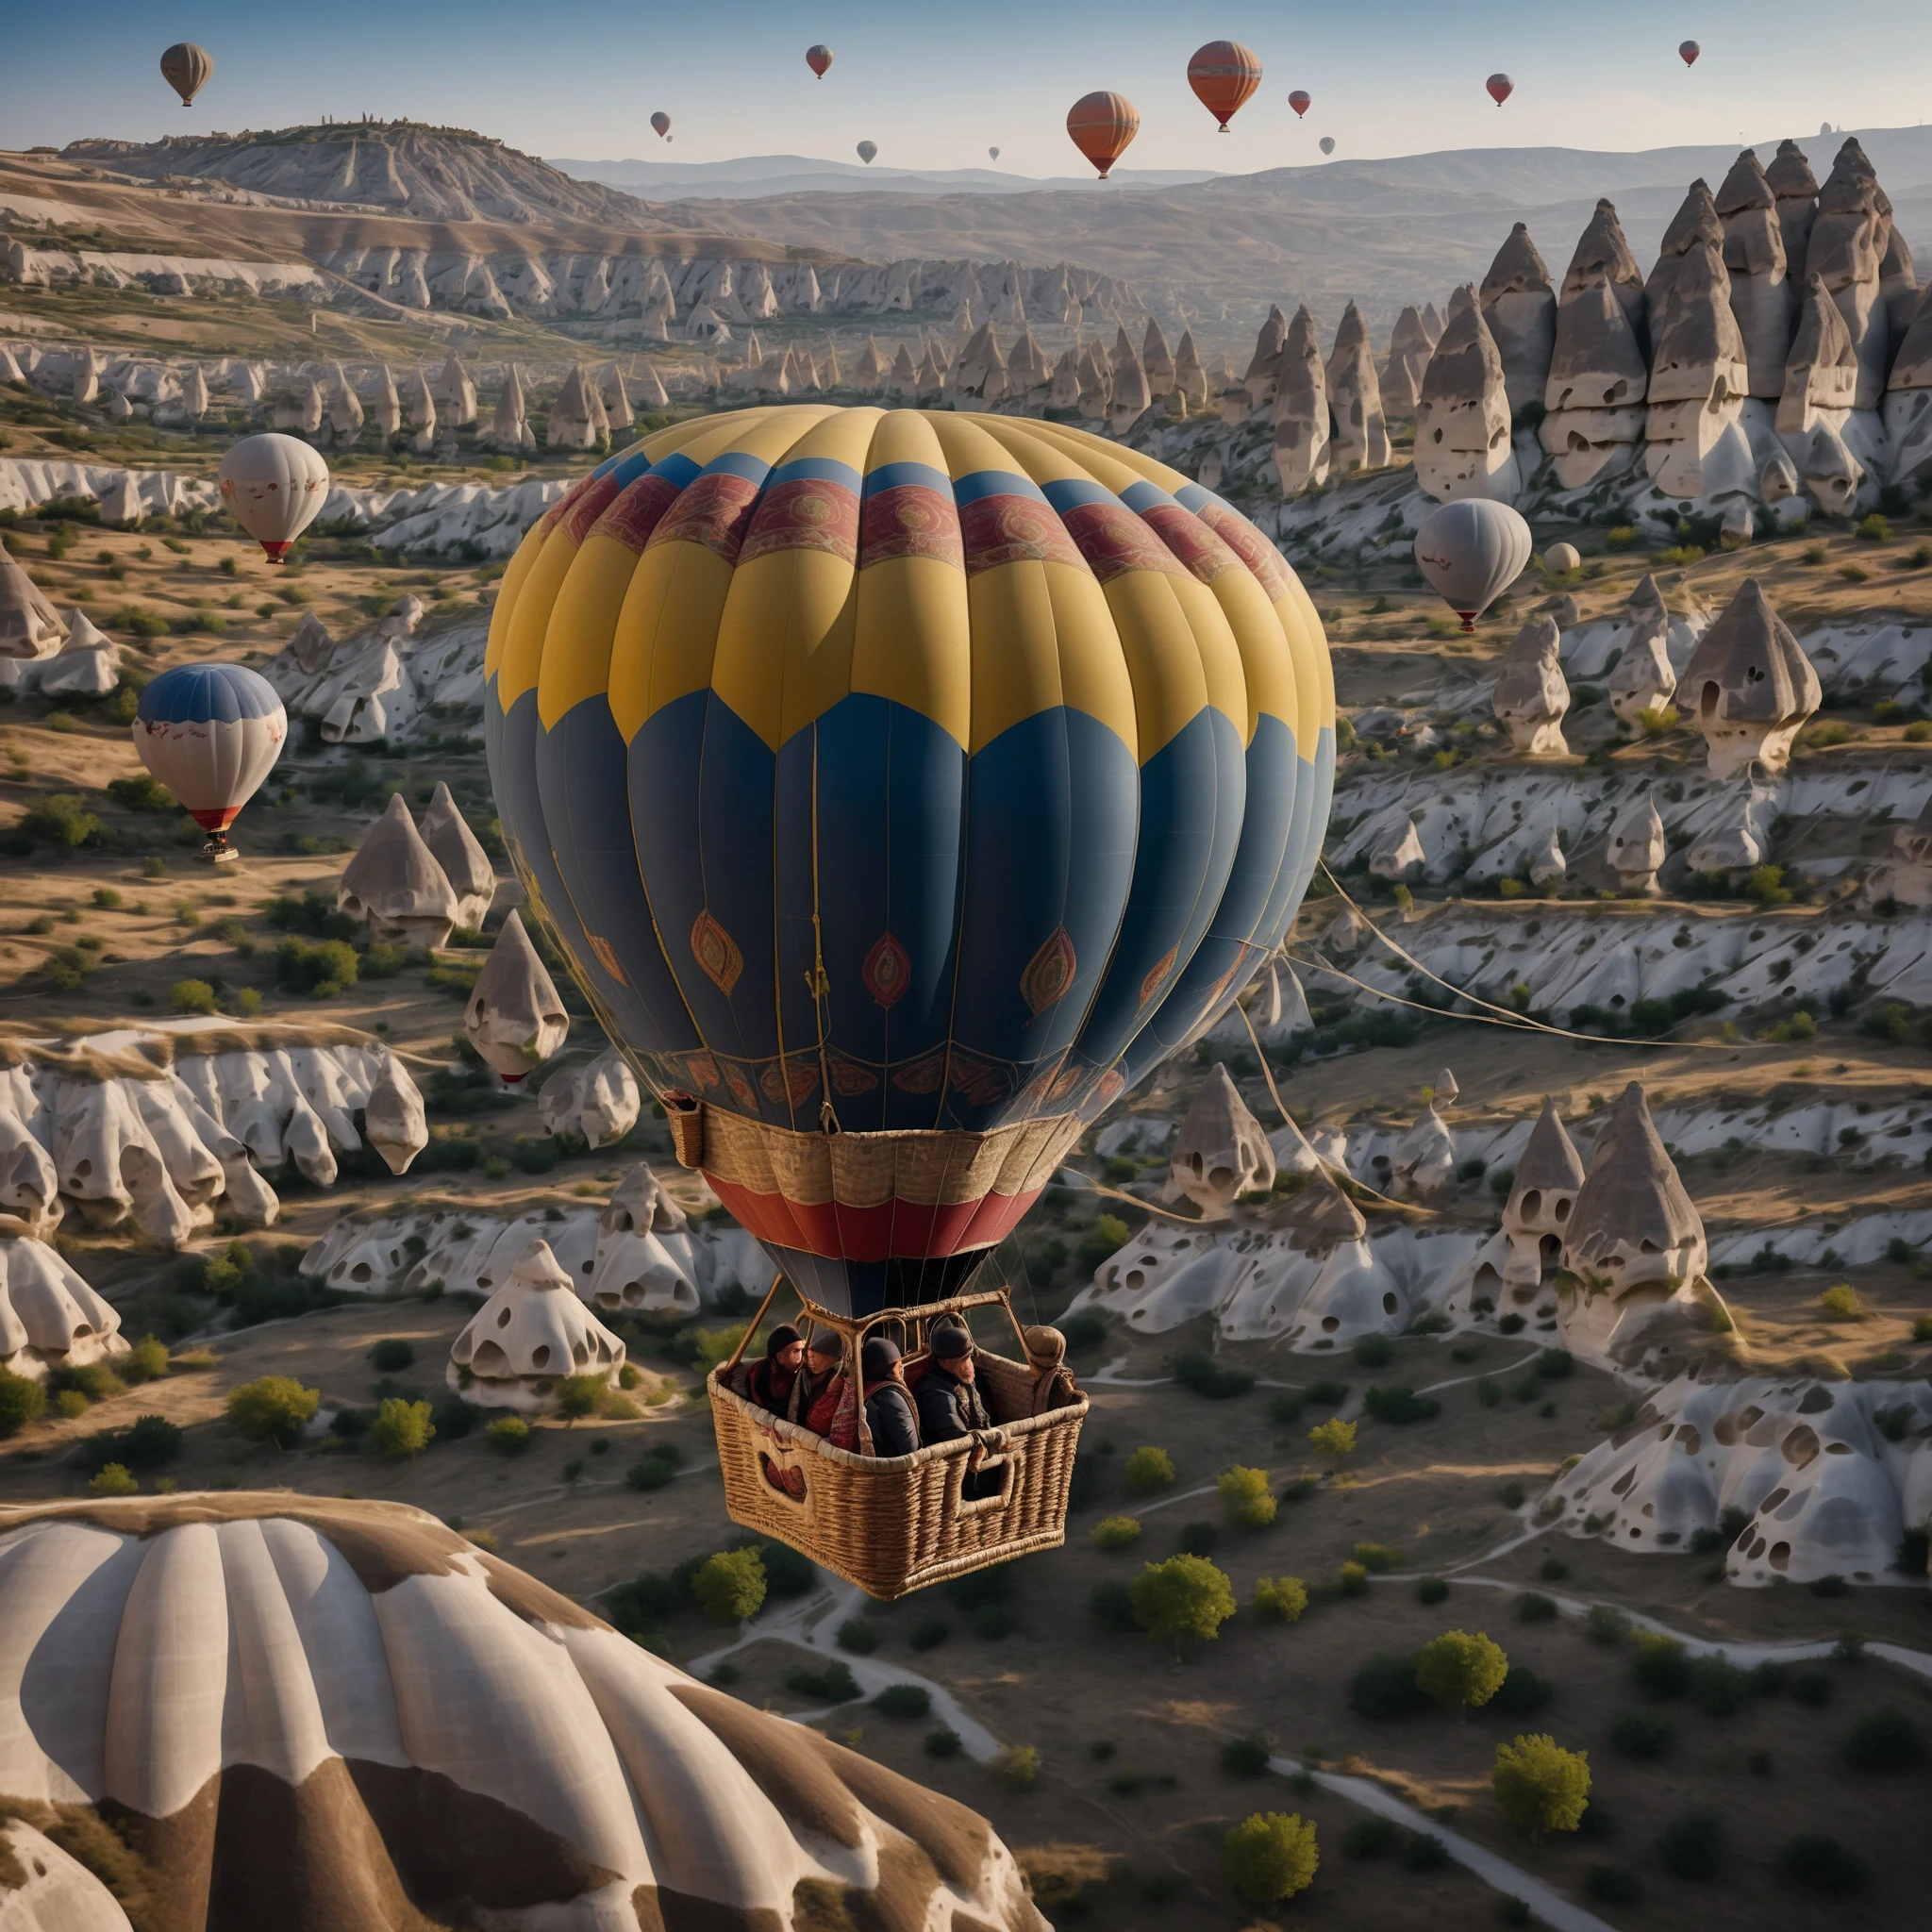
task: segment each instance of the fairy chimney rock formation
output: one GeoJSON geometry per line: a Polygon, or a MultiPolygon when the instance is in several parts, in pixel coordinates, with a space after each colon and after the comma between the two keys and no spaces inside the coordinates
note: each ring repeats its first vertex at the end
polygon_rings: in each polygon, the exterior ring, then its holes
{"type": "Polygon", "coordinates": [[[1585,1169],[1560,1117],[1554,1098],[1546,1098],[1541,1115],[1517,1162],[1502,1216],[1502,1229],[1507,1245],[1503,1282],[1516,1301],[1532,1301],[1559,1263],[1574,1209],[1585,1177],[1585,1169]]]}
{"type": "Polygon", "coordinates": [[[1820,276],[1808,276],[1785,364],[1775,424],[1779,436],[1802,456],[1814,429],[1824,423],[1835,432],[1840,432],[1857,399],[1859,371],[1850,331],[1820,276]]]}
{"type": "Polygon", "coordinates": [[[1273,401],[1275,391],[1275,368],[1287,339],[1288,321],[1278,305],[1272,305],[1257,334],[1257,344],[1243,379],[1251,408],[1259,408],[1273,401]]]}
{"type": "Polygon", "coordinates": [[[1333,427],[1329,457],[1331,471],[1384,468],[1391,462],[1391,447],[1365,321],[1353,299],[1345,308],[1325,370],[1324,377],[1333,427]]]}
{"type": "Polygon", "coordinates": [[[1053,368],[1028,325],[1022,330],[1007,361],[1007,392],[1008,396],[1023,399],[1050,385],[1053,368]]]}
{"type": "Polygon", "coordinates": [[[1165,1199],[1188,1198],[1208,1218],[1224,1217],[1241,1193],[1271,1189],[1276,1174],[1275,1157],[1267,1137],[1239,1093],[1224,1064],[1217,1061],[1179,1128],[1173,1152],[1165,1199]]]}
{"type": "Polygon", "coordinates": [[[1141,360],[1152,399],[1159,399],[1171,394],[1175,388],[1175,358],[1157,320],[1150,315],[1145,330],[1141,354],[1141,360]]]}
{"type": "Polygon", "coordinates": [[[1932,459],[1932,287],[1918,298],[1911,325],[1904,336],[1890,374],[1883,408],[1883,425],[1892,455],[1892,480],[1904,484],[1913,479],[1932,459]]]}
{"type": "Polygon", "coordinates": [[[968,394],[991,401],[1004,392],[1007,365],[1000,353],[992,325],[989,321],[973,333],[960,353],[954,386],[968,394]]]}
{"type": "Polygon", "coordinates": [[[1501,358],[1474,291],[1449,323],[1424,372],[1418,409],[1414,461],[1417,483],[1427,495],[1441,502],[1478,496],[1511,502],[1521,483],[1511,443],[1511,418],[1501,358]]]}
{"type": "Polygon", "coordinates": [[[1747,579],[1696,645],[1678,681],[1679,695],[1707,742],[1710,772],[1721,779],[1747,770],[1754,760],[1774,774],[1786,768],[1796,734],[1820,705],[1822,694],[1818,675],[1793,635],[1770,604],[1759,580],[1747,579]]]}
{"type": "Polygon", "coordinates": [[[1820,277],[1846,323],[1857,360],[1859,375],[1855,408],[1875,408],[1885,390],[1890,345],[1886,310],[1881,298],[1881,274],[1892,227],[1891,207],[1857,141],[1847,139],[1820,194],[1807,256],[1806,275],[1820,277]]]}
{"type": "Polygon", "coordinates": [[[1330,457],[1331,419],[1324,375],[1314,323],[1305,304],[1297,308],[1276,362],[1273,412],[1273,453],[1284,499],[1326,479],[1330,457]]]}
{"type": "Polygon", "coordinates": [[[1600,278],[1565,294],[1557,313],[1554,349],[1544,392],[1545,414],[1538,431],[1541,446],[1551,456],[1557,482],[1564,490],[1585,487],[1603,473],[1626,467],[1644,436],[1648,373],[1638,335],[1613,285],[1600,278]]]}
{"type": "Polygon", "coordinates": [[[458,917],[457,894],[420,834],[399,791],[365,836],[345,869],[338,891],[337,906],[379,941],[400,941],[429,950],[445,945],[458,917]]]}
{"type": "Polygon", "coordinates": [[[1153,399],[1147,375],[1140,358],[1124,325],[1119,325],[1111,358],[1109,413],[1114,434],[1124,434],[1150,407],[1153,399]]]}
{"type": "Polygon", "coordinates": [[[508,452],[534,448],[534,435],[527,423],[525,396],[521,375],[515,365],[508,368],[503,387],[493,408],[491,429],[491,440],[498,449],[508,452]]]}
{"type": "Polygon", "coordinates": [[[1305,1185],[1278,1204],[1271,1204],[1262,1216],[1268,1227],[1285,1236],[1292,1250],[1309,1258],[1322,1259],[1340,1245],[1362,1241],[1368,1225],[1358,1209],[1319,1163],[1305,1185]]]}
{"type": "Polygon", "coordinates": [[[456,805],[446,783],[439,781],[420,826],[422,840],[440,866],[457,896],[458,924],[479,930],[493,903],[496,880],[490,859],[456,805]]]}
{"type": "Polygon", "coordinates": [[[1492,692],[1493,712],[1508,733],[1513,750],[1530,758],[1567,757],[1570,751],[1561,725],[1570,703],[1570,691],[1559,662],[1560,634],[1557,622],[1548,614],[1538,614],[1524,623],[1503,658],[1492,692]]]}
{"type": "Polygon", "coordinates": [[[1406,816],[1382,834],[1369,853],[1369,869],[1377,876],[1395,882],[1406,881],[1414,871],[1427,862],[1414,820],[1406,816]]]}
{"type": "Polygon", "coordinates": [[[1776,400],[1784,389],[1785,353],[1790,338],[1795,285],[1790,281],[1774,192],[1754,150],[1742,151],[1713,200],[1724,232],[1723,258],[1730,280],[1730,303],[1744,346],[1749,394],[1769,400],[1776,400]]]}
{"type": "Polygon", "coordinates": [[[1721,261],[1725,235],[1707,183],[1701,178],[1693,181],[1661,238],[1658,258],[1645,281],[1645,303],[1654,351],[1673,302],[1678,273],[1686,258],[1698,251],[1714,251],[1721,261]]]}
{"type": "MultiPolygon", "coordinates": [[[[118,1310],[101,1297],[51,1244],[24,1233],[0,1233],[0,1372],[42,1383],[62,1370],[126,1357],[130,1352],[118,1310]]],[[[55,1206],[51,1217],[35,1217],[50,1238],[60,1210],[55,1206]]],[[[7,1224],[22,1230],[29,1224],[15,1214],[7,1224]]],[[[10,1147],[0,1162],[18,1158],[10,1147]]]]}
{"type": "Polygon", "coordinates": [[[1670,616],[1653,577],[1646,575],[1630,604],[1632,628],[1607,681],[1608,699],[1617,717],[1634,724],[1643,712],[1663,709],[1676,689],[1676,678],[1668,649],[1670,616]],[[1650,596],[1639,600],[1647,585],[1650,596]]]}
{"type": "Polygon", "coordinates": [[[608,434],[608,420],[601,398],[579,364],[572,368],[550,408],[546,430],[547,447],[587,450],[595,446],[601,434],[608,434]]]}
{"type": "Polygon", "coordinates": [[[1392,419],[1413,417],[1418,406],[1422,379],[1435,344],[1413,305],[1403,308],[1391,334],[1389,357],[1377,380],[1386,417],[1392,419]]]}
{"type": "Polygon", "coordinates": [[[1774,192],[1785,250],[1788,276],[1797,285],[1808,272],[1808,243],[1818,208],[1819,186],[1806,156],[1793,141],[1782,141],[1765,176],[1774,192]]]}
{"type": "Polygon", "coordinates": [[[472,991],[465,1010],[464,1032],[479,1057],[508,1084],[518,1083],[535,1067],[558,1052],[568,1036],[569,1023],[560,995],[530,940],[515,908],[509,912],[472,991]]]}
{"type": "Polygon", "coordinates": [[[1503,367],[1507,395],[1512,415],[1532,401],[1541,401],[1552,364],[1557,319],[1557,302],[1546,268],[1524,223],[1518,222],[1495,257],[1479,289],[1479,298],[1503,367]]]}
{"type": "Polygon", "coordinates": [[[590,1374],[613,1387],[625,1361],[625,1345],[597,1320],[545,1241],[533,1240],[502,1286],[495,1290],[452,1344],[446,1376],[448,1386],[481,1407],[541,1413],[553,1407],[558,1379],[590,1374]]]}
{"type": "Polygon", "coordinates": [[[1435,1201],[1447,1192],[1456,1174],[1456,1152],[1454,1139],[1433,1104],[1425,1107],[1391,1151],[1387,1191],[1392,1200],[1435,1201]]]}
{"type": "Polygon", "coordinates": [[[8,553],[0,541],[0,657],[29,660],[53,656],[61,647],[63,634],[57,611],[25,572],[8,553]]]}
{"type": "MultiPolygon", "coordinates": [[[[1913,260],[1902,230],[1895,225],[1890,232],[1880,272],[1880,297],[1886,311],[1889,340],[1894,345],[1901,344],[1915,317],[1920,294],[1913,260]]],[[[1897,351],[1891,353],[1895,364],[1897,351]]]]}
{"type": "MultiPolygon", "coordinates": [[[[1700,234],[1674,263],[1660,308],[1652,311],[1654,341],[1645,436],[1647,468],[1657,489],[1669,495],[1690,497],[1705,495],[1709,486],[1704,464],[1740,415],[1748,376],[1742,339],[1730,305],[1728,276],[1723,263],[1721,240],[1713,243],[1700,234]]],[[[1707,190],[1698,211],[1709,206],[1707,190]]],[[[1659,262],[1659,275],[1672,257],[1659,262]]]]}
{"type": "Polygon", "coordinates": [[[1203,410],[1208,407],[1208,378],[1191,330],[1184,330],[1174,355],[1174,387],[1192,412],[1203,410]]]}
{"type": "Polygon", "coordinates": [[[1668,854],[1663,825],[1648,791],[1627,805],[1613,822],[1607,836],[1606,864],[1617,874],[1623,892],[1633,895],[1657,896],[1660,890],[1657,875],[1668,854]]]}
{"type": "Polygon", "coordinates": [[[598,395],[604,406],[608,425],[612,429],[632,426],[635,418],[622,371],[614,359],[600,368],[595,379],[598,395]]]}
{"type": "Polygon", "coordinates": [[[477,410],[475,383],[452,349],[431,384],[431,391],[441,420],[459,427],[472,425],[476,420],[477,410]]]}

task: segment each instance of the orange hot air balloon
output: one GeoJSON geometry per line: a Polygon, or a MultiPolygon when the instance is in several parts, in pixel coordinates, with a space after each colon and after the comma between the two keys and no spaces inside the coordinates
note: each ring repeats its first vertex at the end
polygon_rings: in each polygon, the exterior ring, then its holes
{"type": "Polygon", "coordinates": [[[1491,74],[1485,84],[1487,91],[1500,108],[1514,91],[1514,82],[1508,75],[1502,73],[1491,74]]]}
{"type": "Polygon", "coordinates": [[[1199,100],[1219,122],[1219,132],[1227,133],[1230,119],[1258,88],[1262,71],[1258,58],[1249,47],[1224,39],[1202,45],[1191,58],[1187,69],[1188,82],[1199,100]]]}
{"type": "Polygon", "coordinates": [[[1075,146],[1096,167],[1100,179],[1108,179],[1112,166],[1137,136],[1140,124],[1139,112],[1124,96],[1115,92],[1098,91],[1081,97],[1068,112],[1067,130],[1075,146]]]}
{"type": "Polygon", "coordinates": [[[1687,66],[1694,64],[1702,51],[1699,43],[1691,40],[1688,40],[1680,44],[1678,51],[1682,59],[1687,66]]]}
{"type": "Polygon", "coordinates": [[[1305,90],[1296,89],[1288,95],[1289,103],[1295,112],[1298,118],[1304,117],[1311,102],[1311,95],[1305,90]]]}
{"type": "Polygon", "coordinates": [[[807,50],[806,61],[816,76],[822,79],[833,61],[833,52],[823,43],[816,43],[807,50]]]}

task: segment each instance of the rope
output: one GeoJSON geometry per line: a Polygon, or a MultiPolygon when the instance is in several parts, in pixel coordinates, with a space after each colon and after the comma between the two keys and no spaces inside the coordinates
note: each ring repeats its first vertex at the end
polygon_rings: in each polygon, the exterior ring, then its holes
{"type": "MultiPolygon", "coordinates": [[[[1497,1006],[1446,980],[1385,934],[1347,892],[1324,860],[1320,861],[1321,870],[1337,893],[1388,950],[1420,974],[1462,999],[1501,1018],[1486,1022],[1592,1044],[1732,1052],[1763,1042],[1690,1041],[1623,1038],[1587,1034],[1557,1027],[1497,1006]]],[[[1330,966],[1316,964],[1313,969],[1330,973],[1384,1000],[1449,1018],[1463,1020],[1482,1018],[1478,1015],[1449,1013],[1385,992],[1330,966]]]]}

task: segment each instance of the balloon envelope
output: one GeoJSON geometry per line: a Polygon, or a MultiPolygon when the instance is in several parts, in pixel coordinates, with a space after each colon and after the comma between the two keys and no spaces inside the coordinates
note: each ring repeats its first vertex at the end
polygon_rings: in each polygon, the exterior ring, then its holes
{"type": "Polygon", "coordinates": [[[181,42],[169,46],[160,57],[159,66],[164,78],[180,96],[185,109],[211,75],[213,65],[212,58],[205,48],[193,42],[181,42]]]}
{"type": "Polygon", "coordinates": [[[225,507],[275,561],[280,562],[291,545],[321,510],[329,488],[329,473],[321,456],[306,442],[285,434],[271,432],[249,437],[230,449],[219,471],[219,489],[225,507]]]}
{"type": "Polygon", "coordinates": [[[1475,618],[1522,573],[1531,555],[1532,538],[1528,523],[1510,506],[1487,499],[1465,499],[1443,504],[1424,520],[1415,537],[1414,553],[1419,568],[1461,620],[1464,632],[1473,631],[1475,618]]]}
{"type": "Polygon", "coordinates": [[[1097,91],[1081,97],[1068,112],[1067,130],[1078,150],[1097,168],[1100,179],[1108,178],[1110,169],[1137,135],[1141,120],[1137,110],[1124,95],[1111,91],[1097,91]]]}
{"type": "Polygon", "coordinates": [[[1298,118],[1303,117],[1311,104],[1311,96],[1307,91],[1298,89],[1291,92],[1289,96],[1289,102],[1298,118]]]}
{"type": "Polygon", "coordinates": [[[1084,1127],[1120,1093],[1217,1021],[1281,941],[1314,868],[1332,790],[1334,697],[1325,644],[1312,604],[1268,541],[1223,500],[1143,455],[1067,427],[1000,415],[774,407],[674,425],[597,471],[534,527],[506,573],[486,658],[486,732],[493,788],[518,873],[610,1036],[671,1115],[682,1150],[802,1291],[837,1312],[910,1304],[954,1289],[1018,1222],[1084,1127]]]}
{"type": "Polygon", "coordinates": [[[667,138],[672,123],[669,115],[659,110],[650,116],[650,125],[660,138],[667,138]]]}
{"type": "Polygon", "coordinates": [[[822,78],[834,61],[832,51],[823,43],[816,43],[808,49],[805,57],[808,65],[818,77],[822,78]]]}
{"type": "Polygon", "coordinates": [[[1258,58],[1248,46],[1224,40],[1209,42],[1197,49],[1188,64],[1187,75],[1191,88],[1226,133],[1230,119],[1257,90],[1263,71],[1258,58]]]}
{"type": "Polygon", "coordinates": [[[868,139],[857,144],[857,152],[865,164],[870,165],[878,151],[875,143],[868,139]]]}
{"type": "Polygon", "coordinates": [[[1323,136],[1318,144],[1322,153],[1325,156],[1332,155],[1336,147],[1336,142],[1334,137],[1323,136]]]}
{"type": "Polygon", "coordinates": [[[1485,84],[1486,90],[1500,108],[1514,91],[1514,82],[1507,74],[1498,73],[1490,75],[1485,84]]]}
{"type": "Polygon", "coordinates": [[[261,784],[276,761],[287,736],[287,718],[281,700],[264,677],[240,665],[215,663],[178,666],[157,676],[140,694],[131,731],[135,747],[147,769],[209,833],[223,833],[261,784]]]}
{"type": "Polygon", "coordinates": [[[990,146],[988,150],[990,158],[996,160],[999,156],[1001,151],[998,146],[990,146]]]}
{"type": "Polygon", "coordinates": [[[1680,43],[1678,51],[1682,59],[1687,66],[1694,64],[1701,52],[1700,44],[1691,39],[1680,43]]]}

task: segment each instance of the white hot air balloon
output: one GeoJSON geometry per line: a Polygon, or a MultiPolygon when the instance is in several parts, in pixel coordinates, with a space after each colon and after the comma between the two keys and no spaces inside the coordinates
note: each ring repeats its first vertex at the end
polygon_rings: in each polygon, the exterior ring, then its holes
{"type": "Polygon", "coordinates": [[[1542,555],[1544,570],[1552,576],[1565,575],[1580,567],[1581,558],[1574,546],[1567,542],[1560,541],[1549,546],[1542,555]]]}
{"type": "Polygon", "coordinates": [[[216,663],[176,666],[155,678],[140,693],[131,735],[143,764],[209,835],[201,856],[211,862],[232,861],[237,854],[226,842],[226,829],[275,764],[287,737],[287,717],[281,700],[264,677],[242,665],[216,663]]]}
{"type": "Polygon", "coordinates": [[[876,143],[869,140],[864,140],[857,144],[857,152],[863,162],[869,166],[878,151],[876,143]]]}
{"type": "Polygon", "coordinates": [[[249,535],[255,537],[273,562],[280,563],[294,541],[321,511],[329,488],[329,473],[321,456],[309,444],[283,433],[263,433],[244,439],[227,453],[218,474],[223,505],[249,535]]]}
{"type": "Polygon", "coordinates": [[[1521,575],[1532,553],[1532,537],[1528,524],[1512,507],[1491,499],[1472,498],[1446,503],[1428,515],[1417,532],[1413,549],[1418,565],[1437,591],[1462,620],[1463,632],[1474,631],[1475,619],[1521,575]]]}

